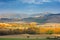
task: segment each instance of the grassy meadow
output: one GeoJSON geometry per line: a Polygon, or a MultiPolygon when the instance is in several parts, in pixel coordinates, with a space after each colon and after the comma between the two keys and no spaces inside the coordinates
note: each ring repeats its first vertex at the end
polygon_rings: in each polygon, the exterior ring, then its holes
{"type": "Polygon", "coordinates": [[[0,40],[49,40],[47,39],[26,39],[14,38],[0,38],[0,40]]]}

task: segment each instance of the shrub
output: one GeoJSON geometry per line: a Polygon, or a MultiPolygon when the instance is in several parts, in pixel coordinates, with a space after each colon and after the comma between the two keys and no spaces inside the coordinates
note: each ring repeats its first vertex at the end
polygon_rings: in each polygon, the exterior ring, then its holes
{"type": "Polygon", "coordinates": [[[49,30],[45,33],[48,34],[52,34],[55,33],[51,30],[49,30]]]}
{"type": "Polygon", "coordinates": [[[15,34],[20,34],[20,30],[18,29],[14,29],[13,32],[15,34]]]}
{"type": "Polygon", "coordinates": [[[39,29],[34,27],[32,29],[31,27],[27,29],[26,33],[31,34],[38,34],[39,33],[39,29]]]}
{"type": "Polygon", "coordinates": [[[9,33],[9,31],[7,30],[0,30],[0,35],[8,35],[9,33]]]}

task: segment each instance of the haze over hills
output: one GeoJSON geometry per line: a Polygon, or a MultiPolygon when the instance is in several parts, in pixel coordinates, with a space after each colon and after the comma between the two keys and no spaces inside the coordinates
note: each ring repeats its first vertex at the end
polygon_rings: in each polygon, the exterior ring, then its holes
{"type": "Polygon", "coordinates": [[[58,14],[52,14],[48,15],[45,22],[48,23],[60,23],[60,13],[58,14]]]}
{"type": "Polygon", "coordinates": [[[55,14],[51,13],[44,13],[46,14],[42,13],[38,13],[39,14],[26,15],[28,14],[3,14],[5,15],[1,14],[0,17],[0,21],[6,22],[6,21],[8,22],[11,21],[9,22],[13,21],[11,22],[16,21],[21,21],[28,22],[32,22],[45,23],[60,23],[60,13],[55,14]]]}
{"type": "Polygon", "coordinates": [[[4,13],[0,14],[0,21],[3,22],[8,22],[11,21],[9,22],[13,21],[11,22],[15,21],[19,21],[24,18],[27,18],[28,16],[28,14],[20,13],[4,13]]]}
{"type": "Polygon", "coordinates": [[[2,13],[1,15],[0,13],[0,18],[18,18],[22,19],[23,18],[27,18],[28,16],[28,14],[20,13],[2,13]]]}
{"type": "Polygon", "coordinates": [[[32,16],[34,17],[24,18],[23,21],[33,22],[44,23],[60,23],[60,13],[56,14],[48,14],[40,15],[39,14],[37,15],[32,16]]]}

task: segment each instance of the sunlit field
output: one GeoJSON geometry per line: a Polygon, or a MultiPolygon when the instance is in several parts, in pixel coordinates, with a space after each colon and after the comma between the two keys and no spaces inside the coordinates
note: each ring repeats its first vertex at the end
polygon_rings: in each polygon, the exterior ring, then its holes
{"type": "Polygon", "coordinates": [[[32,23],[0,23],[0,40],[49,40],[45,38],[49,37],[60,36],[60,23],[51,23],[39,24],[35,22],[30,22],[32,23]]]}
{"type": "Polygon", "coordinates": [[[58,23],[51,23],[39,24],[35,22],[30,22],[32,23],[0,23],[0,35],[7,34],[5,35],[12,34],[60,34],[60,24],[58,23]]]}

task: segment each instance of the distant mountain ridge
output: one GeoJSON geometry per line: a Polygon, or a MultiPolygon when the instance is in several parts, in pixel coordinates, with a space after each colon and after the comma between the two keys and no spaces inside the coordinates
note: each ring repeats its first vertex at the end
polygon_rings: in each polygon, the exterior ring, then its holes
{"type": "Polygon", "coordinates": [[[60,23],[60,13],[58,14],[52,14],[48,15],[45,22],[50,23],[60,23]]]}
{"type": "Polygon", "coordinates": [[[58,14],[47,14],[42,17],[41,16],[39,17],[33,17],[22,19],[24,21],[33,22],[44,23],[60,23],[60,13],[58,14]]]}
{"type": "Polygon", "coordinates": [[[19,21],[24,18],[27,18],[29,16],[27,14],[19,13],[4,13],[0,14],[0,22],[10,22],[19,21]]]}
{"type": "Polygon", "coordinates": [[[60,23],[60,13],[56,14],[48,13],[46,14],[42,13],[44,14],[40,13],[41,14],[34,14],[29,16],[25,14],[19,14],[7,15],[7,17],[5,13],[5,16],[3,15],[5,17],[1,17],[0,15],[0,21],[4,21],[2,22],[9,21],[7,22],[11,21],[9,22],[13,21],[11,22],[16,21],[22,21],[27,22],[31,22],[44,23],[60,23]]]}

